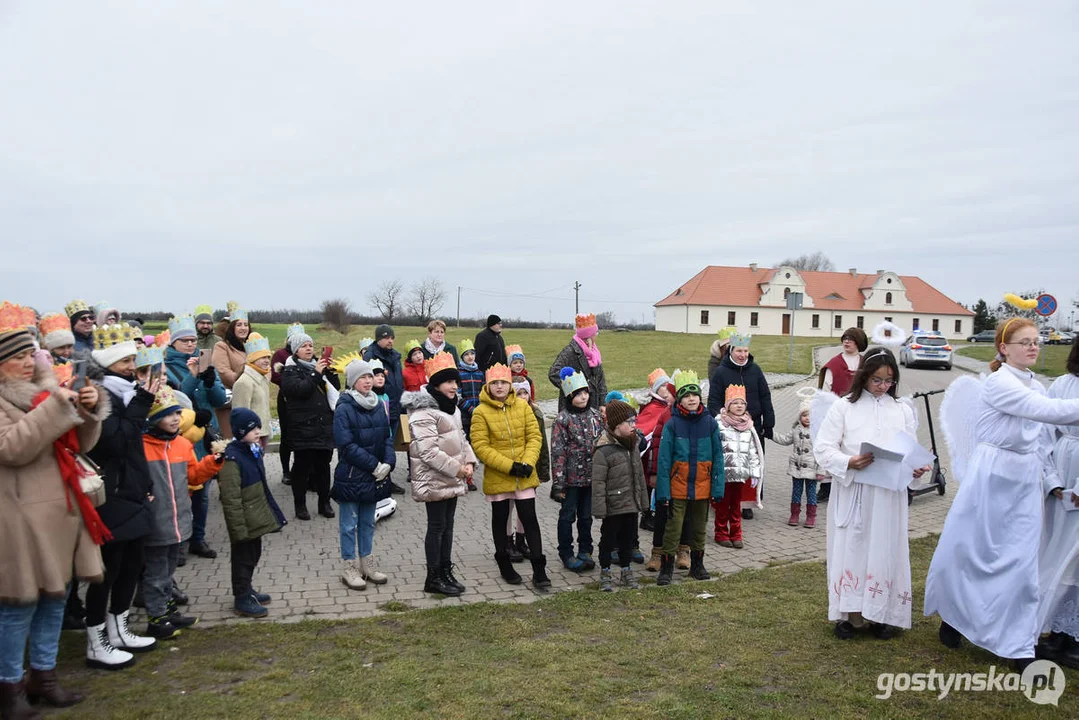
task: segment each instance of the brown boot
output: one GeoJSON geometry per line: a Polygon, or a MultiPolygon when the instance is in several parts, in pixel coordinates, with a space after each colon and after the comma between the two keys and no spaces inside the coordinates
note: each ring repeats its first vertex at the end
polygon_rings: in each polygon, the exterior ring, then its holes
{"type": "Polygon", "coordinates": [[[652,572],[656,572],[660,569],[662,557],[662,548],[653,547],[651,553],[650,559],[645,566],[646,571],[652,572]]]}
{"type": "Polygon", "coordinates": [[[676,568],[680,570],[688,570],[691,564],[690,553],[690,547],[687,545],[678,545],[676,553],[676,568]]]}
{"type": "Polygon", "coordinates": [[[29,705],[23,682],[9,683],[0,683],[0,716],[6,720],[36,720],[41,717],[40,713],[29,705]]]}
{"type": "Polygon", "coordinates": [[[61,708],[76,705],[84,700],[84,696],[64,689],[60,687],[55,669],[49,670],[38,670],[30,669],[26,692],[30,702],[35,703],[42,701],[53,707],[61,708]]]}

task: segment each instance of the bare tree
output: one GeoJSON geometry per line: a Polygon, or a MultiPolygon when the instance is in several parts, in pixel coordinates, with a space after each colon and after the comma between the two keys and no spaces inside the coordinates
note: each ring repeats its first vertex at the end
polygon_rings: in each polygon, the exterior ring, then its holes
{"type": "Polygon", "coordinates": [[[836,270],[834,263],[820,250],[811,254],[804,254],[798,257],[786,259],[776,264],[776,267],[785,266],[789,266],[799,270],[831,272],[836,270]]]}
{"type": "Polygon", "coordinates": [[[425,323],[434,317],[444,304],[445,298],[445,290],[440,281],[432,276],[428,276],[414,286],[411,291],[411,297],[408,307],[409,313],[417,317],[420,321],[425,323]]]}
{"type": "Polygon", "coordinates": [[[616,318],[614,311],[608,310],[597,314],[596,317],[597,324],[601,329],[617,327],[616,318]]]}
{"type": "Polygon", "coordinates": [[[348,300],[343,298],[337,298],[335,299],[323,301],[321,305],[322,320],[322,324],[332,330],[347,334],[350,324],[350,304],[348,300]]]}
{"type": "Polygon", "coordinates": [[[404,286],[400,279],[386,280],[374,291],[367,296],[368,304],[379,312],[385,321],[393,321],[401,308],[402,300],[401,295],[404,290],[404,286]]]}

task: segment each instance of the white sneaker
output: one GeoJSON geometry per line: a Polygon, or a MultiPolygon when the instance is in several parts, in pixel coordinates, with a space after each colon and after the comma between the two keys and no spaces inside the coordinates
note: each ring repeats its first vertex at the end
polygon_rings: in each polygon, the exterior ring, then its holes
{"type": "Polygon", "coordinates": [[[360,572],[363,578],[375,584],[385,584],[388,580],[388,576],[378,570],[374,562],[373,556],[362,557],[358,560],[360,572]]]}
{"type": "Polygon", "coordinates": [[[116,649],[110,641],[106,623],[100,625],[87,627],[87,663],[88,667],[110,670],[116,670],[130,666],[135,663],[135,657],[130,653],[122,650],[116,649]]]}
{"type": "Polygon", "coordinates": [[[137,653],[149,651],[155,648],[157,642],[155,638],[137,635],[130,630],[128,623],[129,610],[119,614],[108,614],[106,622],[109,641],[115,648],[137,653]]]}
{"type": "Polygon", "coordinates": [[[366,589],[366,583],[359,569],[357,560],[343,560],[341,579],[343,583],[351,589],[362,590],[366,589]]]}

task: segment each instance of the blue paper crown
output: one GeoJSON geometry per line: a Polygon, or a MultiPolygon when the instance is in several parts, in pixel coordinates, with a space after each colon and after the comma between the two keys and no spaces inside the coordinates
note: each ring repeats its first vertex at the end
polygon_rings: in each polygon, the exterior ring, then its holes
{"type": "Polygon", "coordinates": [[[246,354],[250,355],[257,352],[262,351],[270,352],[269,340],[265,337],[259,337],[257,338],[253,338],[244,343],[244,347],[246,354]]]}
{"type": "Polygon", "coordinates": [[[195,331],[196,327],[194,317],[186,313],[185,315],[175,316],[169,319],[168,328],[171,336],[175,336],[180,330],[186,330],[195,331]]]}
{"type": "Polygon", "coordinates": [[[159,347],[151,345],[139,349],[136,354],[135,362],[137,368],[149,367],[162,364],[164,360],[163,350],[159,347]]]}
{"type": "Polygon", "coordinates": [[[745,333],[735,332],[730,339],[730,347],[749,347],[752,339],[752,333],[745,333]]]}

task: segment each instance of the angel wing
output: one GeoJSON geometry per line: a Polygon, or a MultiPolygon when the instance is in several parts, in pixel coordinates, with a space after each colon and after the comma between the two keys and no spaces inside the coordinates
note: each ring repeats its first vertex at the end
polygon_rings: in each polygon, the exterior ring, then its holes
{"type": "Polygon", "coordinates": [[[909,407],[913,414],[915,422],[915,432],[920,426],[920,419],[918,411],[918,403],[910,396],[902,396],[898,400],[909,407]]]}
{"type": "Polygon", "coordinates": [[[820,428],[828,412],[835,402],[841,399],[833,392],[817,391],[811,402],[810,409],[810,429],[811,441],[815,444],[820,428]]]}
{"type": "Polygon", "coordinates": [[[946,391],[940,407],[941,424],[950,455],[952,471],[959,482],[965,481],[969,460],[977,444],[975,430],[977,415],[981,406],[981,392],[983,379],[965,375],[954,380],[946,391]]]}

